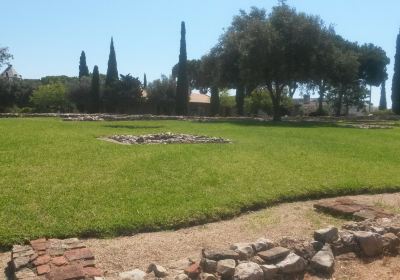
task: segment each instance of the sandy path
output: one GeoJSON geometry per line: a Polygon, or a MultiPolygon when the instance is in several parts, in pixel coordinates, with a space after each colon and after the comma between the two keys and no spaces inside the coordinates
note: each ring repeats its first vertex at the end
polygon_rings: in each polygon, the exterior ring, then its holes
{"type": "MultiPolygon", "coordinates": [[[[312,206],[315,201],[304,202],[285,203],[259,211],[245,214],[233,219],[174,231],[168,231],[138,234],[131,236],[108,239],[89,239],[85,241],[86,245],[93,250],[97,260],[98,266],[105,270],[107,276],[112,277],[120,272],[136,268],[145,270],[150,263],[154,262],[170,269],[180,267],[185,265],[187,258],[199,260],[201,248],[227,248],[231,243],[253,241],[260,237],[265,237],[273,240],[277,240],[284,236],[310,239],[315,229],[329,225],[341,226],[345,221],[314,211],[312,206]]],[[[384,258],[370,263],[356,260],[350,261],[338,261],[336,266],[335,279],[400,279],[400,258],[388,258],[384,258]]],[[[400,193],[394,194],[352,196],[355,200],[381,206],[393,211],[400,211],[400,193]]],[[[10,253],[0,253],[0,269],[4,269],[10,257],[10,253]]]]}

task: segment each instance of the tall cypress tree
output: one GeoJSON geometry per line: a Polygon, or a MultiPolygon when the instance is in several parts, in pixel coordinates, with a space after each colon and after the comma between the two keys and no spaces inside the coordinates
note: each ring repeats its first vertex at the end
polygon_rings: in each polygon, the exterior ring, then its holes
{"type": "Polygon", "coordinates": [[[114,47],[113,38],[111,38],[110,49],[108,64],[107,72],[106,77],[106,86],[110,86],[113,83],[119,79],[118,76],[117,64],[115,51],[114,47]]]}
{"type": "Polygon", "coordinates": [[[144,73],[143,84],[144,89],[148,88],[147,87],[147,80],[146,73],[144,73]]]}
{"type": "Polygon", "coordinates": [[[185,22],[182,20],[181,25],[180,54],[179,56],[178,71],[177,83],[176,92],[176,115],[186,115],[188,110],[189,92],[189,86],[187,68],[187,63],[186,40],[186,35],[185,22]]]}
{"type": "Polygon", "coordinates": [[[84,51],[82,51],[80,56],[79,71],[79,78],[83,77],[84,76],[89,76],[89,72],[88,67],[86,61],[86,56],[84,51]]]}
{"type": "Polygon", "coordinates": [[[386,92],[386,81],[383,81],[381,85],[381,93],[380,97],[379,110],[385,110],[387,109],[386,92]]]}
{"type": "Polygon", "coordinates": [[[397,114],[400,114],[400,32],[397,37],[396,46],[396,50],[394,68],[394,72],[392,84],[392,97],[391,95],[392,101],[392,111],[397,114]]]}
{"type": "Polygon", "coordinates": [[[91,104],[90,109],[91,107],[91,113],[96,113],[100,111],[100,83],[99,70],[97,65],[95,65],[93,71],[92,79],[91,84],[91,104]]]}

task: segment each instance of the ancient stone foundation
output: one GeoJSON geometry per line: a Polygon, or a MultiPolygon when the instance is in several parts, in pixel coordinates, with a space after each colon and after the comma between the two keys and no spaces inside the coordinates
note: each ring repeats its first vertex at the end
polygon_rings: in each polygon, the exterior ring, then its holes
{"type": "Polygon", "coordinates": [[[155,134],[139,135],[114,135],[107,138],[101,138],[104,140],[110,140],[113,142],[124,144],[195,144],[218,143],[230,143],[230,140],[225,139],[218,137],[213,137],[196,135],[184,134],[176,134],[169,132],[164,133],[155,134]]]}
{"type": "Polygon", "coordinates": [[[49,279],[54,280],[93,279],[97,280],[106,279],[136,280],[159,279],[159,278],[181,280],[257,280],[280,279],[302,279],[307,274],[315,275],[324,279],[329,279],[335,271],[335,261],[339,258],[344,259],[363,258],[371,260],[384,255],[393,256],[399,255],[400,243],[400,215],[391,214],[372,206],[358,204],[350,200],[338,200],[334,201],[324,201],[314,205],[318,209],[341,215],[349,215],[359,220],[345,223],[341,229],[332,226],[317,230],[313,234],[312,238],[300,240],[282,236],[281,240],[273,241],[262,237],[254,242],[236,243],[225,249],[204,248],[199,254],[199,259],[194,261],[188,260],[183,267],[168,271],[163,266],[152,263],[145,272],[138,269],[122,272],[116,275],[104,275],[100,269],[96,268],[94,256],[90,250],[79,240],[75,238],[62,240],[56,239],[40,239],[32,241],[27,246],[15,245],[12,250],[11,263],[14,270],[16,279],[31,280],[49,279]]]}
{"type": "Polygon", "coordinates": [[[96,267],[94,255],[79,239],[75,238],[61,240],[59,239],[39,239],[31,241],[29,245],[22,246],[20,245],[14,245],[12,249],[11,264],[14,274],[15,280],[38,280],[43,279],[56,280],[79,279],[92,279],[103,276],[103,271],[96,267]]]}

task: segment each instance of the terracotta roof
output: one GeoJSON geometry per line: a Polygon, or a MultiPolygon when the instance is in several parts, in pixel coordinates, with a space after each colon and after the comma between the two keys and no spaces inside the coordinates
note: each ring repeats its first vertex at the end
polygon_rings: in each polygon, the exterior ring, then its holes
{"type": "Polygon", "coordinates": [[[191,93],[190,98],[190,103],[210,103],[210,97],[208,95],[196,93],[191,93]]]}

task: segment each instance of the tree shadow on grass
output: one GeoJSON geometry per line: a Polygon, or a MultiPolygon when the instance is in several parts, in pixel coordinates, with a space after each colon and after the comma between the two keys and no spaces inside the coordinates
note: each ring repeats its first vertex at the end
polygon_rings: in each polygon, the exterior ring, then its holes
{"type": "Polygon", "coordinates": [[[311,128],[328,127],[349,128],[353,127],[347,127],[334,122],[328,122],[306,121],[278,121],[280,122],[272,121],[267,121],[245,120],[215,120],[217,121],[202,122],[198,122],[205,124],[219,124],[223,123],[236,125],[241,126],[269,127],[277,127],[300,128],[311,128]]]}
{"type": "Polygon", "coordinates": [[[165,126],[145,126],[127,125],[105,125],[103,126],[109,128],[126,129],[155,129],[162,128],[165,126]]]}
{"type": "MultiPolygon", "coordinates": [[[[214,120],[212,121],[203,121],[197,123],[212,124],[219,124],[223,123],[236,125],[240,126],[267,127],[276,127],[299,128],[336,128],[359,129],[366,129],[366,127],[360,127],[363,125],[368,125],[368,123],[362,122],[346,122],[324,121],[305,121],[303,120],[299,121],[295,120],[273,121],[268,121],[246,120],[214,120]]],[[[371,127],[368,129],[389,129],[393,127],[371,127]]]]}

